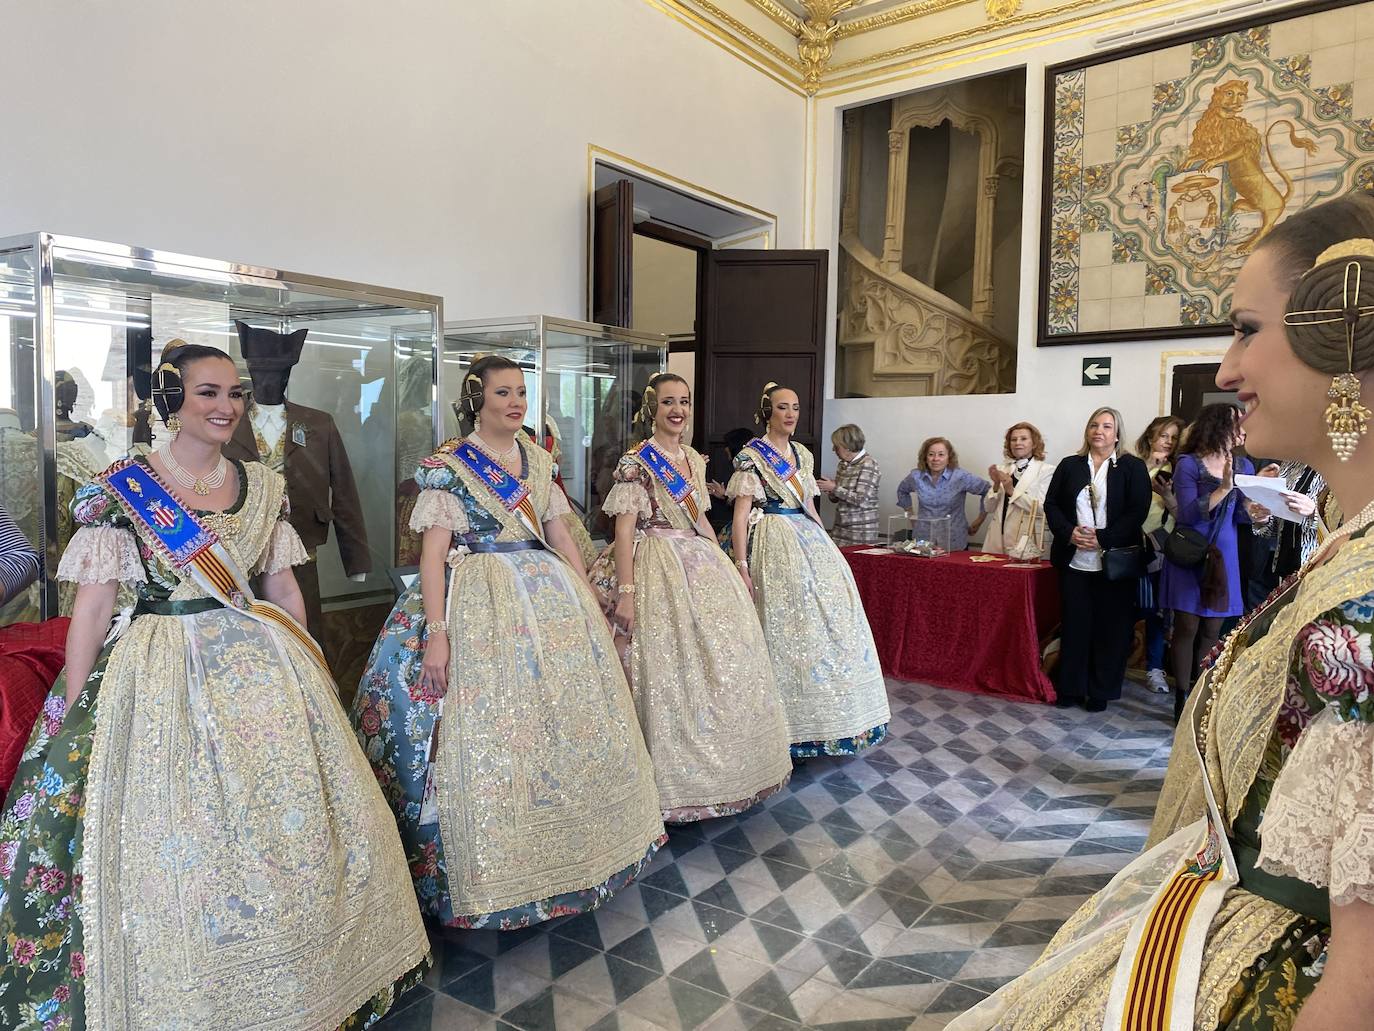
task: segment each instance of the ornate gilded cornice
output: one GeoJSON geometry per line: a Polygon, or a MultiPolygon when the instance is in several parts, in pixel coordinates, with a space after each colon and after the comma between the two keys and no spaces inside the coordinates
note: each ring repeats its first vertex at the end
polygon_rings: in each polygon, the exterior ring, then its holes
{"type": "Polygon", "coordinates": [[[801,25],[798,41],[798,50],[803,72],[803,87],[810,96],[820,88],[821,79],[827,68],[840,27],[838,15],[855,4],[855,0],[803,0],[808,17],[801,25]]]}
{"type": "Polygon", "coordinates": [[[972,0],[917,0],[879,14],[851,19],[842,23],[837,34],[839,40],[864,33],[888,28],[953,7],[972,2],[972,0]]]}
{"type": "Polygon", "coordinates": [[[709,0],[692,0],[693,3],[751,45],[760,49],[789,67],[799,71],[803,70],[802,62],[792,56],[709,0]]]}
{"type": "Polygon", "coordinates": [[[780,4],[775,0],[749,0],[750,4],[795,36],[800,34],[802,21],[793,12],[780,4]]]}

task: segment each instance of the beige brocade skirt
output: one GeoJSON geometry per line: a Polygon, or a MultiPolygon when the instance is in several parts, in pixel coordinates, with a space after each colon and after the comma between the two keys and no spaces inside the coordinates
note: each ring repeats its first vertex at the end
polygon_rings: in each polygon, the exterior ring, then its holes
{"type": "Polygon", "coordinates": [[[718,545],[692,531],[650,529],[637,545],[635,555],[635,628],[627,660],[636,709],[654,766],[662,808],[665,812],[749,801],[784,782],[791,770],[786,724],[766,645],[743,580],[718,545]]]}
{"type": "Polygon", "coordinates": [[[330,1030],[423,959],[429,948],[393,819],[327,677],[286,632],[224,608],[192,615],[141,615],[113,649],[100,690],[86,798],[83,919],[87,961],[86,1007],[89,1026],[98,1028],[251,1027],[274,1031],[330,1030]]]}

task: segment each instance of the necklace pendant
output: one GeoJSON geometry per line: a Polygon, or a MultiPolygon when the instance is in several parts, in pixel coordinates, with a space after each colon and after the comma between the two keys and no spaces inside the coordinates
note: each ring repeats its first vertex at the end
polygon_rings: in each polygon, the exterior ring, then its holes
{"type": "Polygon", "coordinates": [[[211,492],[210,488],[203,480],[196,479],[192,488],[195,494],[202,496],[208,496],[211,492]]]}

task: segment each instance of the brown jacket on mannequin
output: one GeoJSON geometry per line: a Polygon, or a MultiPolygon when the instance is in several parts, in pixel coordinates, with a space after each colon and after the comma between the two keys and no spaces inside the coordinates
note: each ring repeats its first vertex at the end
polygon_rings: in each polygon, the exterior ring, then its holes
{"type": "MultiPolygon", "coordinates": [[[[349,459],[332,417],[326,412],[285,401],[286,428],[284,442],[284,471],[290,508],[290,521],[311,555],[328,540],[329,528],[333,522],[344,571],[351,576],[370,572],[372,567],[362,510],[349,459]],[[305,445],[300,444],[298,428],[304,428],[305,445]]],[[[260,460],[251,417],[245,413],[223,454],[246,462],[260,460]]]]}

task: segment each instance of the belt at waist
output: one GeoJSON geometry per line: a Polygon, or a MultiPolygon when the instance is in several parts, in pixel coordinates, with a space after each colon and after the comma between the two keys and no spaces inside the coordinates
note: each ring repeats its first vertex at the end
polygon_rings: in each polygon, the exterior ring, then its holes
{"type": "Polygon", "coordinates": [[[532,550],[545,550],[545,544],[541,541],[531,539],[527,540],[502,542],[464,542],[463,546],[473,553],[502,553],[532,550]]]}
{"type": "Polygon", "coordinates": [[[1329,892],[1319,888],[1299,879],[1272,874],[1256,867],[1260,851],[1233,839],[1231,844],[1240,880],[1240,888],[1329,926],[1331,922],[1329,892]]]}
{"type": "Polygon", "coordinates": [[[798,507],[788,507],[777,503],[769,502],[764,505],[762,510],[764,514],[773,515],[798,516],[805,516],[804,510],[798,507]]]}
{"type": "Polygon", "coordinates": [[[170,600],[160,601],[141,598],[135,605],[133,616],[148,614],[171,616],[193,615],[224,607],[222,602],[214,598],[203,598],[174,601],[170,600]]]}
{"type": "Polygon", "coordinates": [[[692,539],[698,536],[696,530],[688,530],[666,527],[647,527],[643,532],[648,536],[667,538],[692,539]]]}

